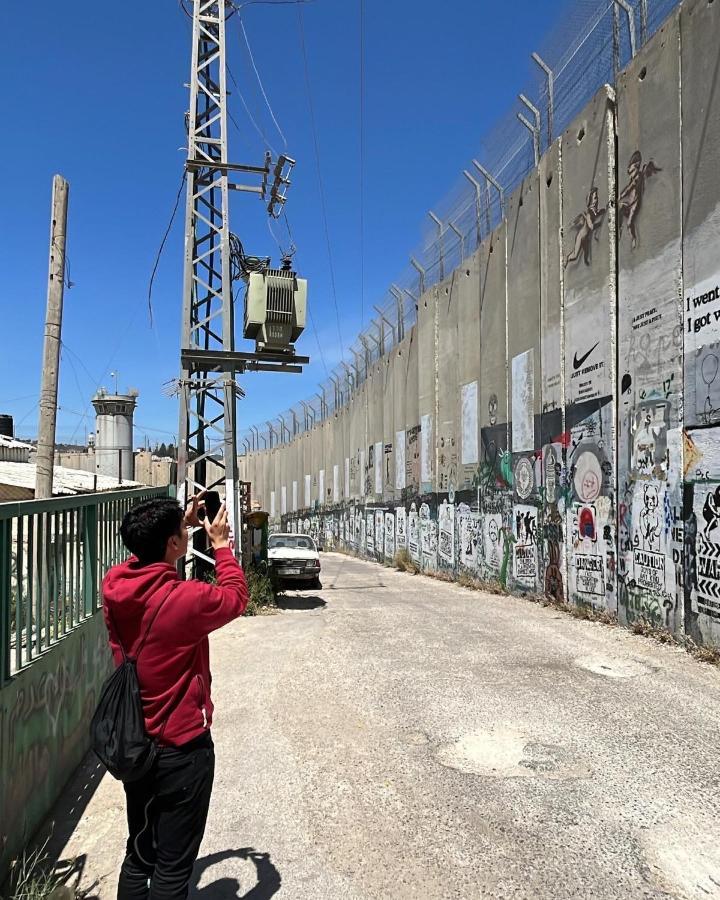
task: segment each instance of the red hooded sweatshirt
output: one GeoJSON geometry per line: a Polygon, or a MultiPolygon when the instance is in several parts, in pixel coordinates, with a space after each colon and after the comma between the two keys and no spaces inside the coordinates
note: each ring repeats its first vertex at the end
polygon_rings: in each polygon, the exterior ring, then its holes
{"type": "Polygon", "coordinates": [[[135,556],[107,571],[102,585],[103,609],[115,665],[122,661],[119,639],[127,655],[134,657],[149,625],[151,630],[137,660],[137,670],[147,733],[164,745],[180,746],[197,737],[210,728],[213,714],[208,634],[243,614],[248,603],[248,591],[244,574],[229,548],[215,550],[217,585],[192,580],[181,581],[174,566],[164,562],[141,565],[135,556]]]}

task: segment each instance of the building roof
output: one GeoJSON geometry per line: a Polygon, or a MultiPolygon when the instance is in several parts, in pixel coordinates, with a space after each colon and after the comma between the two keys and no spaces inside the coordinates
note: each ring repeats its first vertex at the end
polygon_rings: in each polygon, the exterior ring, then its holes
{"type": "Polygon", "coordinates": [[[12,437],[0,434],[0,447],[23,449],[30,451],[35,449],[32,445],[18,440],[12,437]]]}
{"type": "MultiPolygon", "coordinates": [[[[71,495],[85,493],[101,492],[142,486],[139,482],[124,480],[120,482],[113,477],[55,465],[53,472],[53,495],[71,495]]],[[[0,461],[0,484],[11,485],[16,487],[34,490],[36,481],[36,467],[35,463],[12,462],[0,461]]]]}

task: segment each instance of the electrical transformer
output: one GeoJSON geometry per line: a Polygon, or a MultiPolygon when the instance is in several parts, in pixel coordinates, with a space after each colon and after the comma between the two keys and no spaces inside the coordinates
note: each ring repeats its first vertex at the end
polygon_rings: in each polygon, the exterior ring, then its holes
{"type": "Polygon", "coordinates": [[[244,338],[255,339],[257,352],[291,352],[293,345],[304,330],[306,318],[307,288],[307,279],[298,278],[290,269],[268,269],[261,272],[253,272],[249,276],[245,300],[244,327],[244,338]]]}

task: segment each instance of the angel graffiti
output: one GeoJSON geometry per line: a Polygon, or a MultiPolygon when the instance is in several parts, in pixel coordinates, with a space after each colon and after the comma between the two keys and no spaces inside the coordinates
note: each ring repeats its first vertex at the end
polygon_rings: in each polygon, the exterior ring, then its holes
{"type": "Polygon", "coordinates": [[[638,242],[637,219],[641,209],[647,179],[663,170],[656,166],[652,159],[643,165],[641,152],[637,150],[631,155],[628,165],[627,171],[629,178],[628,182],[622,190],[618,198],[619,218],[619,233],[622,234],[623,224],[627,222],[627,229],[631,237],[631,246],[634,251],[638,242]]]}
{"type": "Polygon", "coordinates": [[[593,235],[599,240],[599,229],[604,219],[607,209],[599,206],[599,196],[597,187],[593,186],[587,196],[586,201],[586,209],[575,217],[572,226],[576,231],[574,248],[567,256],[564,261],[564,267],[568,267],[568,263],[577,261],[582,253],[585,265],[590,265],[591,255],[591,243],[593,235]]]}

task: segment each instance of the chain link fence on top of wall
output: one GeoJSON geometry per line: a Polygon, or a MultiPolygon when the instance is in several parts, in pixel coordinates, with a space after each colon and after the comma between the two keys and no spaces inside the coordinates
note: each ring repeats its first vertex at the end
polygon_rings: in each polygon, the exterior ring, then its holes
{"type": "Polygon", "coordinates": [[[572,8],[540,44],[530,61],[531,75],[513,108],[482,138],[477,152],[446,195],[432,209],[423,225],[423,238],[383,297],[374,305],[378,314],[358,336],[346,355],[315,394],[264,423],[249,428],[240,436],[240,453],[266,449],[287,442],[343,407],[366,379],[369,368],[403,338],[416,320],[416,304],[421,294],[456,269],[503,220],[504,201],[536,165],[536,159],[563,132],[603,84],[615,84],[618,74],[681,0],[574,0],[572,8]]]}

